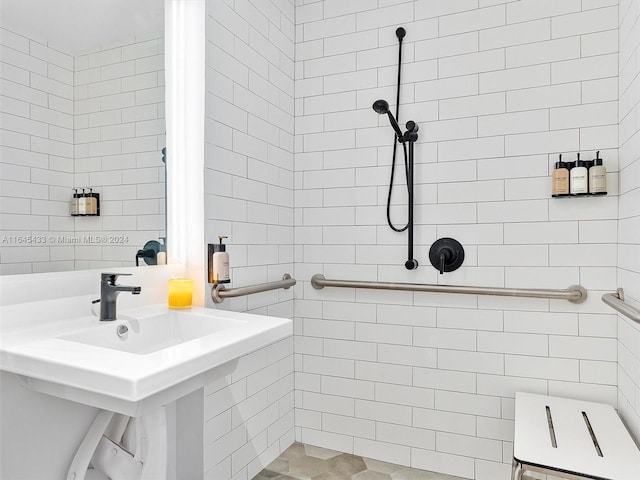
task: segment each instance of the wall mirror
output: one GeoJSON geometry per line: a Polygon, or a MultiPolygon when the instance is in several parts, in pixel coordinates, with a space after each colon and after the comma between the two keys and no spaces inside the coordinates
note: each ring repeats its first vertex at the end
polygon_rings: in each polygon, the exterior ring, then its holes
{"type": "Polygon", "coordinates": [[[165,141],[164,2],[155,0],[1,0],[0,8],[0,275],[72,270],[134,266],[137,256],[146,244],[161,250],[166,229],[166,169],[162,152],[165,141]]]}

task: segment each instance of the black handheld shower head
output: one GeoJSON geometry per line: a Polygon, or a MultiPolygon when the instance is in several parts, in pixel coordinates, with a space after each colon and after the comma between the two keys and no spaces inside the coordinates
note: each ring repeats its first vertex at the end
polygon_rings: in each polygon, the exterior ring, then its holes
{"type": "Polygon", "coordinates": [[[390,111],[388,102],[382,99],[379,99],[374,102],[372,108],[379,114],[388,114],[390,111]]]}
{"type": "Polygon", "coordinates": [[[402,132],[395,118],[391,112],[389,108],[388,102],[382,99],[379,99],[374,102],[372,107],[376,113],[381,114],[379,115],[387,114],[389,118],[391,125],[396,133],[399,140],[403,136],[402,132]]]}

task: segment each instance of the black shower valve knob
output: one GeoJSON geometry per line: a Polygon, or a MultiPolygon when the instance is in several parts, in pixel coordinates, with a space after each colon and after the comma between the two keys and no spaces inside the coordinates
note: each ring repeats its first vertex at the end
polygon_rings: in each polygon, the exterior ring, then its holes
{"type": "Polygon", "coordinates": [[[431,247],[429,253],[429,257],[432,265],[438,270],[440,274],[457,270],[462,264],[464,260],[464,249],[458,241],[452,238],[445,237],[437,240],[431,247]]]}

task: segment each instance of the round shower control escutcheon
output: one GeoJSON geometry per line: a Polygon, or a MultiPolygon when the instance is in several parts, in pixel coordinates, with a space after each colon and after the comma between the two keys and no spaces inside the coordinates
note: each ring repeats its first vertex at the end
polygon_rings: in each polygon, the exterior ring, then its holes
{"type": "Polygon", "coordinates": [[[445,237],[437,240],[431,247],[429,253],[429,258],[432,265],[442,274],[445,272],[451,272],[456,270],[461,266],[464,261],[465,255],[463,246],[456,239],[445,237]]]}

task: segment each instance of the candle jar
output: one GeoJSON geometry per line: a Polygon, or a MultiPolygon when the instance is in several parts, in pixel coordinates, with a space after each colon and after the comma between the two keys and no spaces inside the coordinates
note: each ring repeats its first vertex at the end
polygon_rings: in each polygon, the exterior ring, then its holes
{"type": "Polygon", "coordinates": [[[171,278],[168,282],[168,307],[177,309],[184,308],[190,308],[192,305],[193,281],[192,279],[180,278],[171,278]]]}

